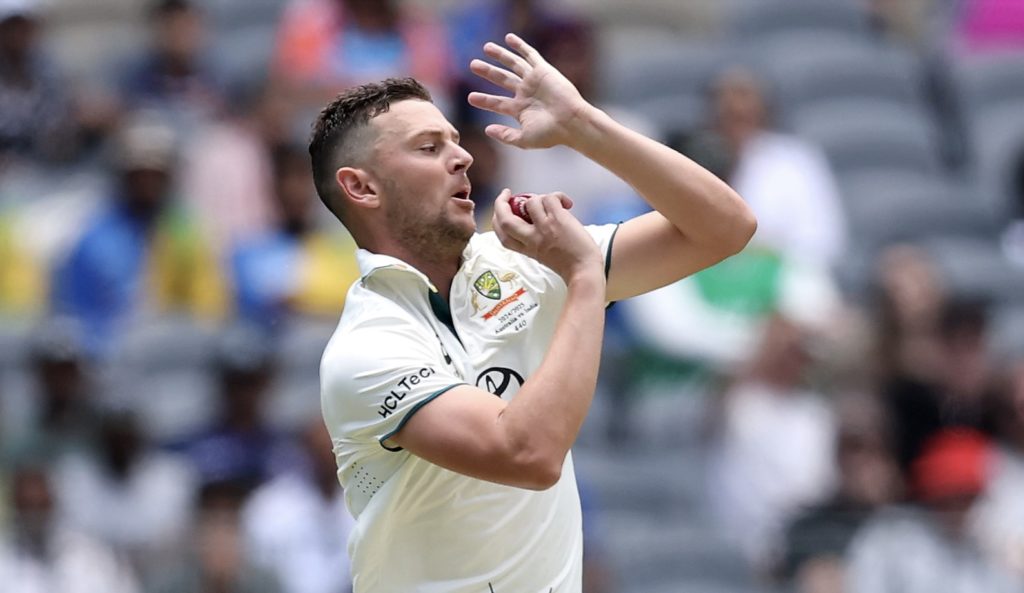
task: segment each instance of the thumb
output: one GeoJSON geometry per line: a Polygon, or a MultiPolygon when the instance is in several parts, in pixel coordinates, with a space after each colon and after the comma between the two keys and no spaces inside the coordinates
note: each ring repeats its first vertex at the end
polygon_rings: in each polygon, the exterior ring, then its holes
{"type": "Polygon", "coordinates": [[[523,135],[521,130],[509,126],[498,124],[490,124],[485,129],[485,133],[492,138],[506,144],[518,147],[521,147],[523,135]]]}

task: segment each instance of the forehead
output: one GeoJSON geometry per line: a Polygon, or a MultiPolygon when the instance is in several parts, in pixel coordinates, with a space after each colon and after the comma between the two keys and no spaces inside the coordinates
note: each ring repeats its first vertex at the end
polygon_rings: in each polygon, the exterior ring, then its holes
{"type": "Polygon", "coordinates": [[[455,130],[452,125],[435,105],[429,102],[420,100],[404,100],[390,105],[389,111],[381,114],[371,120],[372,127],[378,132],[378,139],[382,140],[408,137],[426,129],[438,129],[448,131],[455,130]]]}

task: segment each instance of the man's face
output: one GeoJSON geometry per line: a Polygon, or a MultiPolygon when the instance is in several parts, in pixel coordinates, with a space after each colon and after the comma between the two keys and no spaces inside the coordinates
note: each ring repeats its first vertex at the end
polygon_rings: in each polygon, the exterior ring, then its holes
{"type": "Polygon", "coordinates": [[[131,209],[146,216],[157,213],[166,200],[171,180],[169,172],[157,169],[140,167],[128,170],[123,173],[123,197],[131,209]]]}
{"type": "Polygon", "coordinates": [[[730,141],[741,144],[766,125],[767,111],[762,93],[757,81],[753,76],[740,69],[724,73],[717,81],[714,92],[715,110],[720,131],[727,136],[730,141]]]}
{"type": "Polygon", "coordinates": [[[473,160],[471,155],[458,144],[459,134],[432,103],[418,100],[407,100],[392,104],[389,111],[378,116],[371,121],[375,134],[371,160],[368,169],[378,182],[380,189],[381,207],[396,238],[408,247],[429,249],[431,253],[443,247],[461,251],[475,230],[474,205],[469,198],[470,183],[466,173],[473,160]]]}
{"type": "Polygon", "coordinates": [[[162,54],[174,60],[184,62],[190,62],[200,53],[205,43],[205,27],[202,16],[197,10],[188,9],[174,11],[161,17],[155,25],[155,44],[162,54]]]}
{"type": "Polygon", "coordinates": [[[0,21],[0,56],[12,62],[22,62],[27,59],[36,41],[38,26],[34,19],[24,15],[14,15],[0,21]]]}

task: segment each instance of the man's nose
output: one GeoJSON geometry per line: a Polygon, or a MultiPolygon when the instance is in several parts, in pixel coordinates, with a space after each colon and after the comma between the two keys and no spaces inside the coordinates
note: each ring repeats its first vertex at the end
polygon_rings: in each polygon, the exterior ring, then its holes
{"type": "Polygon", "coordinates": [[[453,160],[453,172],[462,172],[469,169],[468,168],[473,164],[474,160],[471,154],[459,145],[455,145],[456,156],[453,160]]]}

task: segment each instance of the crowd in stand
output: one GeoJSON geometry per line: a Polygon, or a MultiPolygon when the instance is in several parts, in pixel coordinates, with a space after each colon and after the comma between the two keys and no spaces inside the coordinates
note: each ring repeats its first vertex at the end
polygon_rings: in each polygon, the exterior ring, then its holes
{"type": "MultiPolygon", "coordinates": [[[[141,34],[130,53],[107,56],[81,81],[51,51],[50,20],[61,17],[61,3],[0,0],[0,588],[11,593],[344,593],[350,590],[345,541],[355,522],[344,507],[329,438],[318,416],[316,347],[297,355],[285,347],[306,328],[332,328],[358,276],[353,240],[316,200],[304,142],[313,113],[342,87],[390,76],[418,77],[457,127],[476,161],[470,172],[481,230],[488,227],[489,205],[500,189],[567,192],[584,223],[618,222],[647,208],[629,186],[567,148],[530,153],[496,145],[482,131],[492,116],[468,108],[464,95],[484,85],[467,71],[483,43],[512,30],[528,39],[592,101],[629,126],[671,144],[731,183],[759,216],[759,231],[746,251],[709,270],[610,309],[602,388],[611,410],[603,446],[642,446],[644,390],[664,368],[684,385],[674,397],[700,401],[705,472],[699,475],[715,525],[736,543],[761,583],[807,593],[1006,593],[1024,591],[1024,257],[1024,124],[1005,152],[1007,204],[984,231],[1000,257],[995,284],[962,284],[928,241],[865,241],[849,195],[877,171],[852,175],[837,166],[835,152],[785,109],[786,89],[758,61],[719,55],[699,85],[684,91],[701,98],[700,120],[691,125],[681,107],[664,116],[644,101],[616,101],[608,51],[645,40],[640,26],[618,28],[613,3],[585,0],[545,3],[528,0],[298,0],[274,2],[155,0],[129,22],[141,34]],[[213,21],[273,6],[272,34],[218,56],[226,27],[213,21]],[[148,352],[138,344],[167,324],[199,342],[160,342],[148,352]],[[144,372],[179,358],[201,361],[184,370],[144,372]]],[[[942,172],[929,181],[971,185],[965,196],[980,203],[989,186],[974,182],[970,115],[961,111],[948,64],[998,54],[1024,56],[1024,4],[1014,0],[833,0],[863,13],[872,45],[899,48],[921,63],[925,109],[936,121],[942,172]]],[[[672,34],[707,41],[724,30],[729,3],[711,0],[678,6],[678,13],[707,19],[672,34]]],[[[616,592],[616,579],[596,555],[586,568],[588,593],[616,592]]],[[[1024,69],[998,87],[1024,105],[1024,69]]],[[[636,9],[673,12],[668,3],[644,1],[636,9]]],[[[913,225],[881,216],[878,226],[913,225]]]]}

